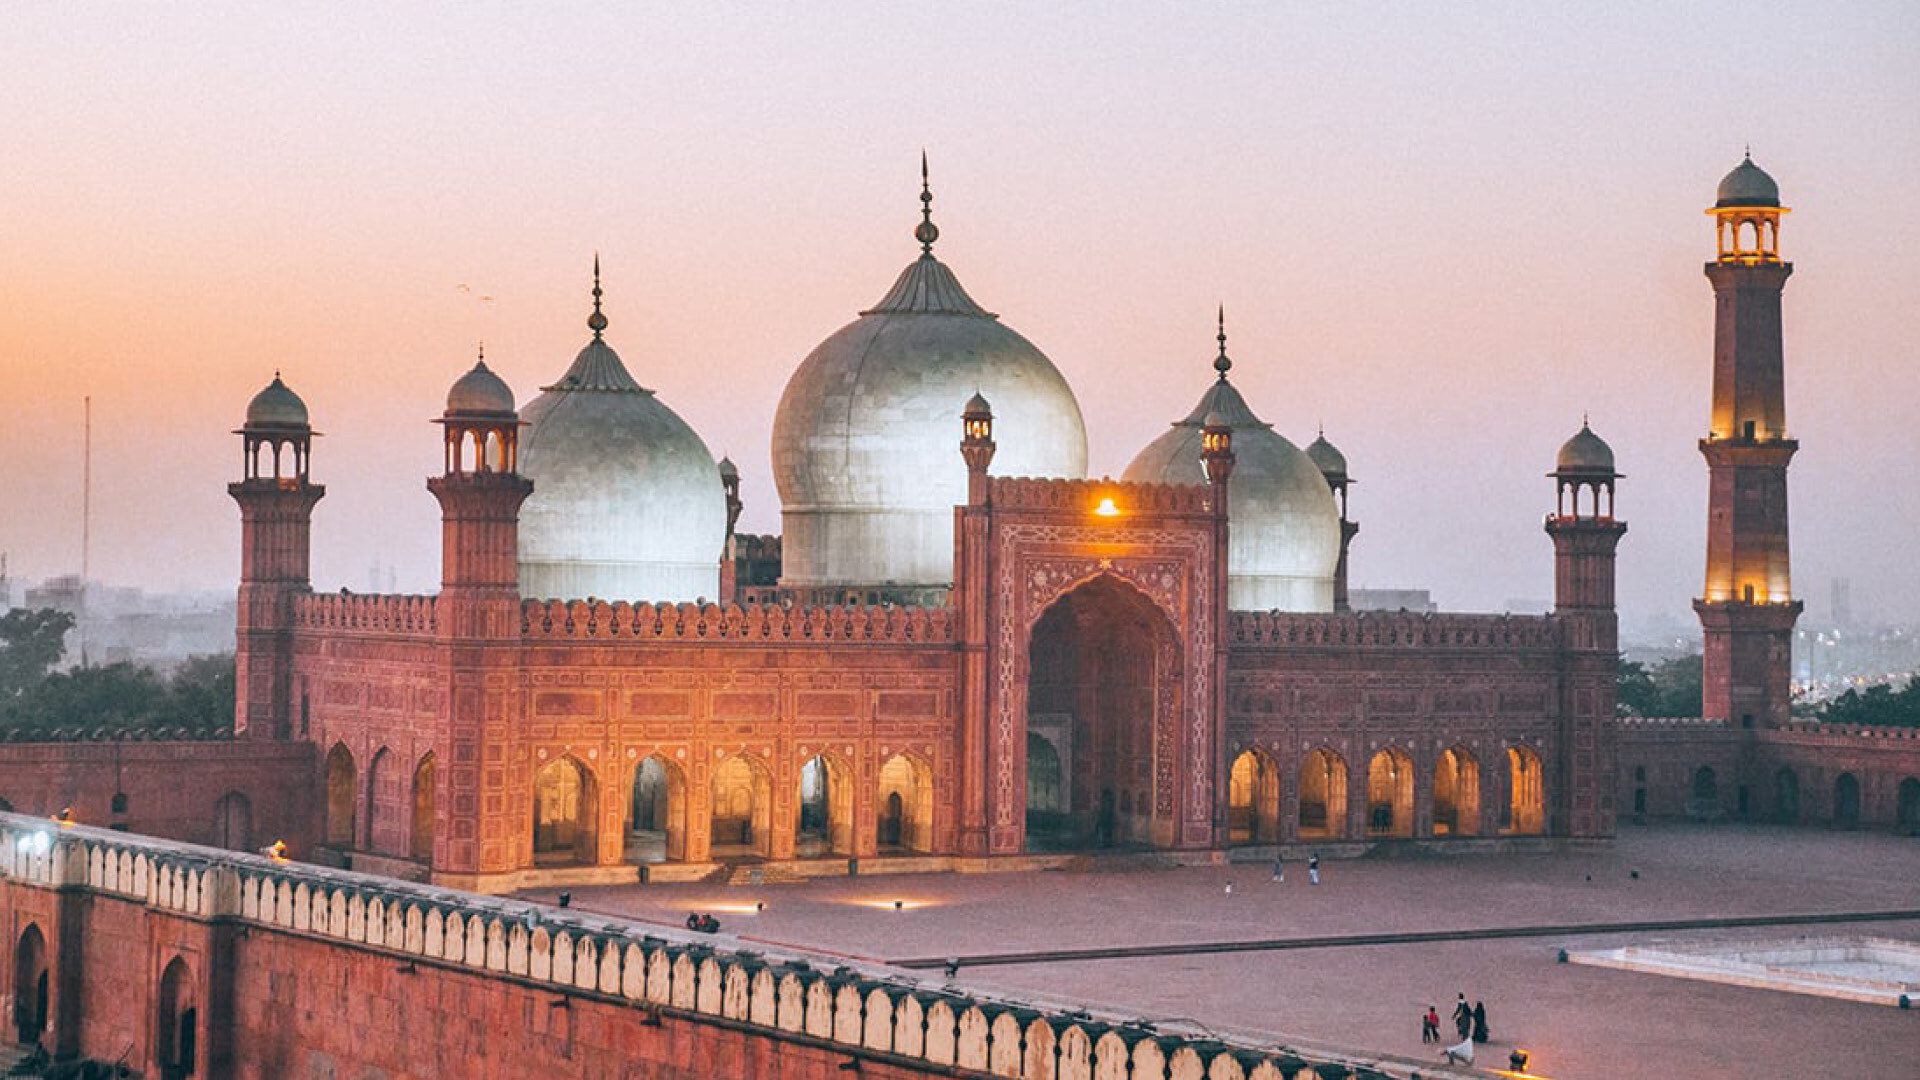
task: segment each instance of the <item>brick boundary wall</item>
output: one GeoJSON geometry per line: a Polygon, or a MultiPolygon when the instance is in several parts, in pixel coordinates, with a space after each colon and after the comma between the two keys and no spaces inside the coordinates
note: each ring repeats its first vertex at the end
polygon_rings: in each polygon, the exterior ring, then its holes
{"type": "Polygon", "coordinates": [[[33,981],[32,957],[44,955],[50,967],[49,1045],[57,1051],[128,1063],[155,1077],[184,1015],[201,1054],[194,1076],[217,1080],[375,1074],[390,1077],[640,1076],[666,1078],[731,1076],[818,1080],[848,1072],[875,1077],[1023,1077],[1052,1080],[1364,1080],[1387,1076],[1367,1065],[1323,1061],[1052,1005],[997,1000],[933,983],[905,969],[778,949],[549,907],[0,813],[0,913],[9,933],[7,1006],[33,981]],[[47,945],[37,954],[22,951],[36,931],[47,945]]]}

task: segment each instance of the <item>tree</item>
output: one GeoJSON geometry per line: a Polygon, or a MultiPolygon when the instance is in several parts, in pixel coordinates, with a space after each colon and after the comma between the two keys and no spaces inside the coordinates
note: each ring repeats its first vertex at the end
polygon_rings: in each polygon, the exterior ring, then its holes
{"type": "Polygon", "coordinates": [[[71,614],[53,609],[16,609],[0,614],[0,713],[45,679],[64,654],[64,638],[76,621],[71,614]]]}
{"type": "Polygon", "coordinates": [[[1910,680],[1904,689],[1896,691],[1891,684],[1877,684],[1862,690],[1851,689],[1821,706],[1816,715],[1821,722],[1853,725],[1920,726],[1920,676],[1910,680]]]}
{"type": "Polygon", "coordinates": [[[1639,662],[1621,660],[1617,677],[1617,710],[1620,715],[1650,717],[1696,717],[1701,714],[1703,699],[1703,661],[1701,655],[1693,654],[1660,662],[1650,667],[1639,662]]]}

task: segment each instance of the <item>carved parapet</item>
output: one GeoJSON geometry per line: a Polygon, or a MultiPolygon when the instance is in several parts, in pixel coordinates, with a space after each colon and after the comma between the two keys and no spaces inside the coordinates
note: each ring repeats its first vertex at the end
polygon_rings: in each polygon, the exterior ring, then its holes
{"type": "Polygon", "coordinates": [[[990,497],[996,510],[1087,510],[1105,498],[1114,498],[1123,514],[1206,514],[1211,512],[1212,489],[1204,484],[1176,485],[1149,483],[1133,483],[1111,480],[1068,480],[995,477],[992,481],[990,497]]]}
{"type": "Polygon", "coordinates": [[[892,606],[812,606],[625,603],[594,600],[529,600],[522,603],[522,632],[527,640],[795,643],[873,642],[909,645],[949,643],[954,640],[954,616],[951,608],[892,606]]]}
{"type": "Polygon", "coordinates": [[[295,602],[294,623],[296,629],[353,630],[403,635],[432,636],[436,631],[437,598],[429,596],[395,595],[311,594],[300,596],[295,602]]]}
{"type": "Polygon", "coordinates": [[[1220,1037],[1186,1021],[1162,1021],[1156,1027],[1127,1016],[964,991],[898,967],[741,941],[729,935],[710,935],[258,856],[82,827],[69,829],[22,815],[0,814],[0,876],[9,888],[78,888],[191,918],[235,922],[251,934],[289,934],[398,961],[407,976],[447,972],[536,986],[565,1000],[624,1006],[634,1025],[665,1015],[698,1025],[705,1018],[776,1041],[798,1037],[912,1067],[919,1063],[996,1075],[1072,1078],[1117,1075],[1139,1080],[1210,1077],[1252,1080],[1312,1080],[1331,1075],[1375,1075],[1361,1063],[1306,1059],[1265,1045],[1265,1037],[1220,1037]]]}
{"type": "Polygon", "coordinates": [[[1554,649],[1562,644],[1561,628],[1552,616],[1441,614],[1406,612],[1304,613],[1264,612],[1231,612],[1228,639],[1231,644],[1306,648],[1425,649],[1554,649]]]}

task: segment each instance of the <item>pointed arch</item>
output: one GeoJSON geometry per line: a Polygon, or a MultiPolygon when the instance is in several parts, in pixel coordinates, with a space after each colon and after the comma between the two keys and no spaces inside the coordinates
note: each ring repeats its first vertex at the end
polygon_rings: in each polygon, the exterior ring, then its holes
{"type": "Polygon", "coordinates": [[[1472,836],[1478,834],[1480,809],[1479,765],[1468,749],[1456,746],[1443,751],[1435,763],[1433,794],[1433,831],[1435,836],[1472,836]]]}
{"type": "Polygon", "coordinates": [[[592,770],[572,755],[562,755],[541,768],[534,776],[533,821],[533,854],[536,865],[591,865],[597,860],[597,782],[592,770]]]}
{"type": "Polygon", "coordinates": [[[414,860],[431,863],[433,858],[436,803],[437,764],[434,752],[429,751],[421,757],[414,770],[412,778],[410,808],[411,815],[408,848],[409,856],[414,860]]]}
{"type": "Polygon", "coordinates": [[[1774,817],[1777,822],[1788,824],[1798,823],[1800,819],[1800,783],[1797,773],[1791,767],[1783,767],[1776,772],[1774,780],[1774,817]]]}
{"type": "Polygon", "coordinates": [[[764,763],[751,755],[742,753],[729,757],[713,773],[710,824],[711,848],[714,857],[771,857],[772,788],[770,771],[764,763]]]}
{"type": "Polygon", "coordinates": [[[1902,779],[1897,788],[1896,815],[1896,825],[1902,831],[1911,835],[1920,834],[1920,778],[1909,776],[1902,779]]]}
{"type": "Polygon", "coordinates": [[[326,761],[326,785],[327,801],[326,836],[328,845],[341,850],[351,850],[355,845],[357,833],[357,812],[358,795],[356,769],[351,751],[342,743],[336,743],[329,752],[326,761]]]}
{"type": "Polygon", "coordinates": [[[46,1030],[49,1016],[50,983],[46,939],[36,924],[29,923],[20,935],[15,947],[13,996],[15,1029],[21,1044],[36,1042],[46,1030]]]}
{"type": "Polygon", "coordinates": [[[155,1028],[155,1058],[160,1066],[161,1075],[169,1080],[178,1080],[198,1076],[199,1017],[191,971],[183,958],[175,957],[165,968],[161,979],[155,1028]]]}
{"type": "Polygon", "coordinates": [[[1230,844],[1253,845],[1278,843],[1279,838],[1281,783],[1279,764],[1266,750],[1255,748],[1241,752],[1234,760],[1229,773],[1229,802],[1228,835],[1230,844]]]}
{"type": "Polygon", "coordinates": [[[635,772],[629,807],[625,857],[627,862],[635,864],[662,861],[677,861],[686,859],[687,823],[687,789],[684,771],[663,755],[653,754],[642,760],[635,772]]]}
{"type": "Polygon", "coordinates": [[[401,775],[394,752],[386,746],[381,746],[372,754],[366,772],[364,845],[366,850],[384,855],[399,855],[405,848],[404,835],[400,833],[402,819],[399,808],[407,801],[407,778],[401,775]]]}
{"type": "Polygon", "coordinates": [[[878,849],[924,853],[933,851],[933,780],[931,767],[916,754],[898,753],[889,758],[881,768],[878,780],[878,812],[876,821],[878,849]]]}
{"type": "Polygon", "coordinates": [[[1841,772],[1834,783],[1833,821],[1835,825],[1845,828],[1857,827],[1861,820],[1861,786],[1857,778],[1850,772],[1841,772]]]}
{"type": "Polygon", "coordinates": [[[1301,763],[1299,793],[1298,834],[1301,839],[1339,839],[1346,837],[1348,808],[1348,766],[1344,759],[1331,748],[1321,747],[1308,753],[1301,763]]]}
{"type": "Polygon", "coordinates": [[[1514,835],[1539,835],[1545,832],[1545,799],[1541,760],[1537,752],[1527,746],[1513,746],[1508,749],[1509,797],[1505,815],[1508,823],[1505,831],[1514,835]]]}
{"type": "Polygon", "coordinates": [[[1367,805],[1367,831],[1369,836],[1405,838],[1413,836],[1414,770],[1412,759],[1404,750],[1390,746],[1377,751],[1369,761],[1367,805]]]}
{"type": "Polygon", "coordinates": [[[855,784],[853,769],[845,760],[834,754],[820,753],[810,757],[800,765],[797,789],[798,809],[795,828],[796,853],[802,856],[828,854],[854,854],[854,832],[853,823],[855,784]]]}

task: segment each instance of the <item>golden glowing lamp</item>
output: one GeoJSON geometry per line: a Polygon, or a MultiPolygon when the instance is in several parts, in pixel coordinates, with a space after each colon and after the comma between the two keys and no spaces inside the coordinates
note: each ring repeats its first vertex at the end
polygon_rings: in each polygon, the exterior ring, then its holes
{"type": "Polygon", "coordinates": [[[1103,497],[1093,511],[1094,515],[1106,517],[1118,517],[1121,512],[1111,497],[1103,497]]]}
{"type": "Polygon", "coordinates": [[[284,840],[276,840],[268,849],[269,856],[276,862],[286,862],[288,846],[284,840]]]}
{"type": "Polygon", "coordinates": [[[68,806],[63,808],[61,812],[53,819],[63,828],[70,827],[76,823],[75,815],[72,807],[68,806]]]}

